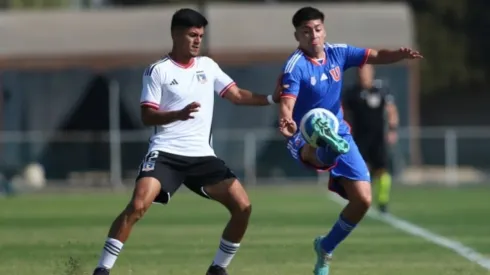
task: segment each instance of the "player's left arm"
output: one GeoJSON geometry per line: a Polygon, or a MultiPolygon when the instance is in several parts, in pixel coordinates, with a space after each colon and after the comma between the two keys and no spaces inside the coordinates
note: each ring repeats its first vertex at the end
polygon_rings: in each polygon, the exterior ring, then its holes
{"type": "Polygon", "coordinates": [[[221,69],[217,63],[215,70],[216,75],[214,85],[215,85],[215,89],[219,96],[225,98],[230,101],[234,104],[238,105],[261,106],[265,106],[280,102],[279,101],[279,94],[276,87],[276,92],[272,95],[267,95],[257,94],[245,89],[238,87],[234,81],[225,73],[221,69]]]}
{"type": "Polygon", "coordinates": [[[370,49],[368,55],[366,59],[366,63],[371,64],[389,64],[398,62],[406,59],[410,60],[415,59],[420,59],[424,57],[417,51],[407,48],[400,48],[395,50],[386,49],[382,49],[378,50],[370,49]]]}
{"type": "Polygon", "coordinates": [[[348,68],[357,66],[361,67],[365,64],[389,64],[398,62],[407,59],[420,59],[424,57],[417,51],[413,50],[409,48],[400,48],[395,50],[383,49],[378,50],[366,48],[361,48],[349,45],[346,45],[346,62],[344,65],[344,70],[348,69],[348,68]]]}

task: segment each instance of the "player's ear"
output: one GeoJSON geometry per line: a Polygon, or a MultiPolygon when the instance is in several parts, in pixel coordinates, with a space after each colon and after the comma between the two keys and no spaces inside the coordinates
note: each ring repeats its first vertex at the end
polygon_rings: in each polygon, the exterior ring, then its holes
{"type": "Polygon", "coordinates": [[[294,36],[297,42],[299,42],[299,40],[297,30],[294,32],[294,36]]]}
{"type": "Polygon", "coordinates": [[[178,40],[178,38],[182,35],[183,31],[181,28],[176,28],[172,30],[171,29],[171,34],[172,40],[178,40]]]}

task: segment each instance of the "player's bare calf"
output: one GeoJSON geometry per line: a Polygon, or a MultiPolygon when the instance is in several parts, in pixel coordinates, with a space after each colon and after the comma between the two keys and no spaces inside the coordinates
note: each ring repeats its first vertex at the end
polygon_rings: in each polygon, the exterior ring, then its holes
{"type": "Polygon", "coordinates": [[[247,229],[252,209],[247,193],[237,179],[233,178],[214,185],[205,186],[204,189],[205,193],[211,198],[219,202],[227,208],[231,215],[230,219],[225,228],[222,234],[222,239],[218,250],[212,263],[207,272],[207,275],[227,275],[226,268],[230,263],[238,249],[241,241],[247,229]]]}
{"type": "Polygon", "coordinates": [[[121,214],[116,219],[113,223],[109,232],[109,238],[116,239],[123,243],[127,240],[134,224],[142,218],[160,192],[161,188],[161,184],[157,179],[150,177],[144,177],[137,181],[131,200],[121,214]]]}
{"type": "Polygon", "coordinates": [[[151,177],[145,177],[138,180],[134,189],[132,197],[130,201],[126,207],[113,222],[109,231],[108,237],[104,246],[101,258],[93,275],[102,275],[109,274],[109,270],[113,267],[122,249],[124,244],[128,238],[135,223],[141,219],[149,208],[160,192],[161,188],[160,182],[156,179],[151,177]]]}
{"type": "Polygon", "coordinates": [[[222,234],[225,239],[235,243],[239,243],[243,237],[247,228],[252,209],[247,193],[240,183],[236,178],[231,178],[233,179],[226,180],[218,184],[214,185],[205,186],[204,189],[207,195],[211,198],[219,202],[227,208],[231,214],[231,218],[222,234]]]}

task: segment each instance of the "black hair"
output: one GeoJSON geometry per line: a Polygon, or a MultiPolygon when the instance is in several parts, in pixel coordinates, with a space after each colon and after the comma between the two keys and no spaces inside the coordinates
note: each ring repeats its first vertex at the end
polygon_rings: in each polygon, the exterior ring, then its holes
{"type": "Polygon", "coordinates": [[[207,19],[200,13],[194,10],[186,8],[182,8],[184,9],[180,9],[173,14],[171,22],[171,30],[180,29],[184,29],[194,27],[200,28],[202,27],[206,27],[208,23],[207,19]]]}
{"type": "Polygon", "coordinates": [[[301,26],[304,22],[312,20],[318,20],[324,21],[324,14],[319,10],[315,8],[311,7],[304,7],[300,9],[294,14],[294,15],[292,19],[292,23],[295,28],[297,28],[301,26]]]}

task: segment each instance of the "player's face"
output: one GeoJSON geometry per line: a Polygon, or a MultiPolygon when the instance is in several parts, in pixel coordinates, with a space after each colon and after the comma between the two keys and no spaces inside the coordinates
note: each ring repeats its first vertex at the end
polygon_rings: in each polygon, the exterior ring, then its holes
{"type": "Polygon", "coordinates": [[[189,56],[195,57],[199,55],[201,43],[203,38],[204,32],[204,28],[202,27],[200,28],[196,27],[192,27],[182,31],[182,32],[179,36],[179,42],[180,46],[183,51],[188,51],[189,56]]]}
{"type": "Polygon", "coordinates": [[[296,29],[295,36],[300,45],[300,48],[316,52],[320,52],[324,50],[323,49],[325,42],[326,34],[324,25],[321,19],[313,20],[304,22],[301,26],[296,29]]]}

